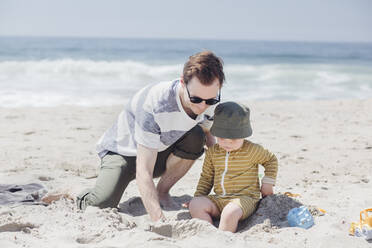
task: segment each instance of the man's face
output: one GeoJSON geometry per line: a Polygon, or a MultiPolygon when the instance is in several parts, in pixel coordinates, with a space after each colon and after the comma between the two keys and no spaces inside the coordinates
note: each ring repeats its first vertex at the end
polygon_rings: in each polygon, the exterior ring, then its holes
{"type": "Polygon", "coordinates": [[[194,114],[198,115],[204,112],[207,108],[211,106],[206,104],[205,101],[203,101],[199,103],[191,103],[189,95],[192,97],[198,97],[202,99],[209,99],[218,98],[220,86],[220,83],[217,77],[214,79],[211,85],[203,85],[197,77],[193,77],[188,83],[187,85],[184,83],[182,84],[184,88],[184,102],[187,108],[191,109],[191,110],[194,114]],[[189,94],[187,93],[188,90],[189,94]]]}

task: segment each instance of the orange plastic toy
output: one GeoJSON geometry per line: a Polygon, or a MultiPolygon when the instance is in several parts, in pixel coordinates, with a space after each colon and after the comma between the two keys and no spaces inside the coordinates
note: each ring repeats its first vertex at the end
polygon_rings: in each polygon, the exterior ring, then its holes
{"type": "Polygon", "coordinates": [[[372,237],[372,215],[370,216],[369,217],[368,213],[372,213],[372,208],[368,209],[366,209],[361,211],[360,214],[360,223],[352,222],[349,231],[350,235],[352,235],[359,236],[359,237],[363,236],[367,239],[371,239],[372,237]]]}

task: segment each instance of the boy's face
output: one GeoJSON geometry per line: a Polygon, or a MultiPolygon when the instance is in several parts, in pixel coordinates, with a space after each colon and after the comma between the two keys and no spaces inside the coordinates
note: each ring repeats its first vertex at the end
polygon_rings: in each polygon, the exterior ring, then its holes
{"type": "Polygon", "coordinates": [[[228,152],[233,151],[239,149],[243,145],[244,139],[228,139],[216,137],[217,138],[217,142],[219,145],[221,147],[228,152]]]}

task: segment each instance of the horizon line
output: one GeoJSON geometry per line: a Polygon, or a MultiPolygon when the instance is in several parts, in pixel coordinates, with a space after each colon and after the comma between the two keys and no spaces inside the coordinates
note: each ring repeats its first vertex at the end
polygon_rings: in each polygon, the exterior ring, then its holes
{"type": "Polygon", "coordinates": [[[124,37],[116,36],[118,37],[112,36],[85,36],[63,35],[4,35],[0,34],[0,38],[59,38],[82,39],[112,39],[135,40],[175,40],[206,41],[236,41],[259,42],[282,42],[305,43],[365,43],[372,43],[372,40],[368,41],[369,40],[357,40],[353,41],[349,40],[315,40],[279,39],[256,39],[234,38],[230,39],[212,38],[198,38],[164,37],[124,37]]]}

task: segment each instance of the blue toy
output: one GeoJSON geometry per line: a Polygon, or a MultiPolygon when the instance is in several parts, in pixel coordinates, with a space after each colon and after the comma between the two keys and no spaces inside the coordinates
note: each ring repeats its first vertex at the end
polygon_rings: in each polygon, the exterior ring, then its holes
{"type": "Polygon", "coordinates": [[[307,229],[314,225],[314,221],[312,216],[308,209],[304,206],[302,206],[300,207],[291,209],[288,214],[287,217],[288,222],[291,227],[300,227],[306,229],[307,229]]]}

